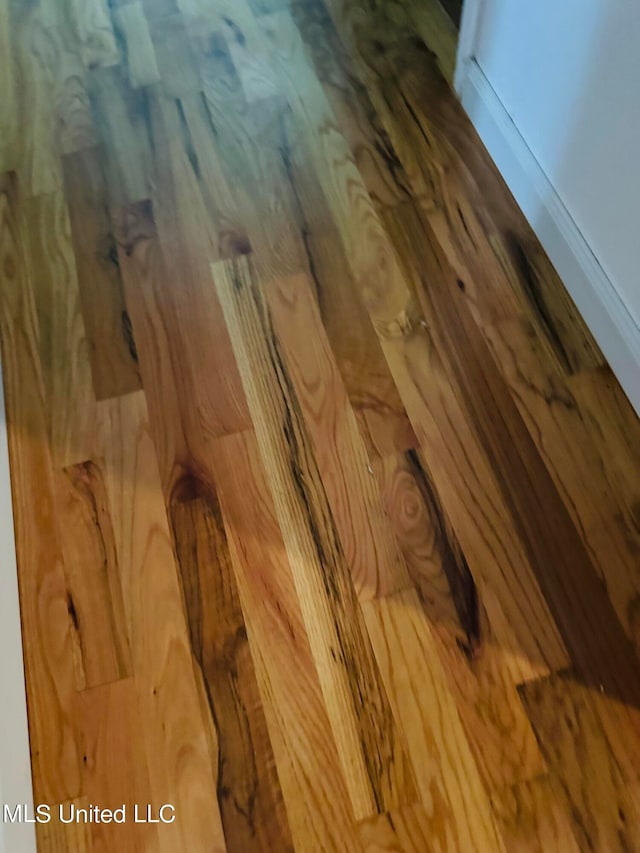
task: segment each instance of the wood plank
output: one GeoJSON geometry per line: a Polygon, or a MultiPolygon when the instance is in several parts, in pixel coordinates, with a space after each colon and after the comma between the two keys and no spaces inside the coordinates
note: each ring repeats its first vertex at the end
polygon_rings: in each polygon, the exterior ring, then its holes
{"type": "Polygon", "coordinates": [[[548,258],[507,188],[458,101],[433,69],[433,63],[427,52],[416,49],[409,39],[402,42],[394,56],[394,65],[402,91],[409,100],[417,122],[436,149],[446,155],[446,161],[465,195],[480,202],[474,206],[481,220],[480,240],[487,241],[494,257],[488,251],[483,255],[497,274],[505,275],[531,320],[538,326],[559,364],[569,373],[595,368],[604,362],[603,356],[548,258]]]}
{"type": "Polygon", "coordinates": [[[371,196],[377,206],[392,206],[413,196],[422,194],[417,187],[420,177],[420,171],[412,160],[401,162],[371,97],[370,90],[359,77],[353,57],[346,49],[323,2],[312,1],[292,5],[291,15],[302,38],[309,61],[336,118],[337,125],[347,140],[355,161],[371,196]]]}
{"type": "Polygon", "coordinates": [[[47,406],[48,434],[53,467],[60,468],[87,460],[92,453],[95,401],[90,362],[90,351],[80,300],[80,293],[67,204],[63,194],[59,192],[27,200],[24,205],[26,263],[33,289],[38,318],[40,360],[47,406]]]}
{"type": "Polygon", "coordinates": [[[215,800],[218,770],[214,763],[215,734],[207,724],[191,660],[190,644],[155,453],[149,430],[147,411],[143,391],[98,403],[97,451],[104,462],[103,473],[110,506],[122,583],[139,709],[144,724],[140,735],[145,745],[153,803],[172,803],[180,817],[174,824],[164,826],[161,839],[165,850],[223,851],[225,847],[221,818],[215,800]]]}
{"type": "Polygon", "coordinates": [[[443,4],[436,2],[423,3],[418,0],[413,0],[409,4],[409,17],[417,33],[430,51],[434,54],[439,69],[445,79],[452,87],[456,64],[457,44],[458,35],[455,24],[447,14],[443,4]]]}
{"type": "Polygon", "coordinates": [[[362,300],[350,273],[348,260],[341,245],[341,239],[323,193],[299,125],[291,115],[283,115],[276,140],[281,156],[281,183],[288,184],[292,201],[291,210],[324,325],[352,406],[357,414],[361,432],[367,443],[370,455],[384,455],[416,446],[417,441],[362,300]]]}
{"type": "Polygon", "coordinates": [[[0,322],[8,437],[11,467],[26,685],[29,701],[29,725],[35,802],[54,803],[77,797],[80,793],[81,760],[74,726],[72,704],[74,680],[71,627],[55,513],[55,497],[50,455],[47,439],[46,407],[40,364],[37,320],[32,288],[25,267],[21,236],[22,222],[15,175],[3,175],[0,180],[0,322]]]}
{"type": "Polygon", "coordinates": [[[201,91],[202,85],[195,56],[183,16],[180,14],[150,19],[150,32],[164,93],[171,98],[177,98],[190,93],[201,91]]]}
{"type": "Polygon", "coordinates": [[[610,694],[637,707],[640,700],[640,680],[635,652],[613,609],[582,540],[574,525],[494,362],[455,285],[456,278],[433,234],[414,209],[407,207],[385,216],[408,274],[413,266],[414,284],[435,344],[442,354],[449,380],[474,425],[476,436],[491,466],[541,588],[573,661],[585,678],[596,684],[603,684],[610,694]]]}
{"type": "Polygon", "coordinates": [[[113,9],[113,19],[116,36],[120,44],[126,65],[129,82],[133,88],[150,85],[161,79],[154,47],[142,3],[138,0],[113,9]]]}
{"type": "Polygon", "coordinates": [[[87,68],[106,67],[116,65],[121,61],[114,33],[109,7],[109,0],[71,0],[71,13],[75,26],[76,37],[80,46],[84,64],[87,68]]]}
{"type": "Polygon", "coordinates": [[[621,623],[640,651],[640,613],[636,604],[640,599],[640,579],[637,575],[638,557],[640,553],[640,530],[636,529],[633,508],[622,505],[618,496],[618,478],[612,475],[588,432],[577,402],[564,381],[547,359],[541,341],[529,324],[503,324],[487,330],[492,350],[508,383],[512,396],[544,462],[583,540],[621,623]]]}
{"type": "Polygon", "coordinates": [[[617,489],[626,509],[627,515],[633,518],[635,530],[640,530],[640,423],[637,415],[609,367],[601,370],[586,372],[569,377],[568,382],[571,392],[579,404],[585,426],[594,442],[601,450],[601,457],[610,477],[617,485],[617,489]]]}
{"type": "Polygon", "coordinates": [[[12,12],[10,3],[4,2],[0,7],[0,128],[2,132],[2,144],[0,148],[0,169],[4,171],[9,168],[10,151],[13,140],[9,141],[9,136],[14,134],[13,129],[17,123],[16,83],[14,61],[12,46],[12,12]]]}
{"type": "MultiPolygon", "coordinates": [[[[146,814],[146,803],[152,803],[156,809],[163,802],[153,800],[143,733],[146,723],[139,709],[135,679],[128,678],[83,691],[76,696],[75,711],[82,737],[83,759],[83,788],[89,803],[112,809],[125,807],[125,824],[94,823],[85,825],[90,836],[90,845],[87,849],[95,853],[108,853],[115,848],[125,853],[133,853],[142,849],[151,853],[169,852],[175,832],[172,826],[135,822],[134,806],[140,803],[140,814],[146,814]]],[[[62,829],[69,833],[73,825],[66,825],[62,829]]],[[[67,808],[64,815],[70,816],[67,808]]]]}
{"type": "MultiPolygon", "coordinates": [[[[571,811],[560,786],[553,776],[541,776],[492,795],[492,804],[507,850],[517,850],[523,853],[545,853],[550,850],[567,851],[567,853],[579,853],[580,849],[572,825],[571,811]]],[[[593,842],[590,838],[589,842],[592,850],[593,842]]]]}
{"type": "Polygon", "coordinates": [[[194,382],[189,365],[181,350],[181,339],[176,329],[179,313],[172,283],[158,236],[151,201],[145,200],[114,211],[114,231],[118,247],[118,257],[133,328],[136,336],[141,371],[164,492],[168,503],[178,482],[189,472],[197,472],[199,477],[206,477],[208,469],[202,446],[203,439],[198,417],[190,404],[194,396],[194,382]]]}
{"type": "Polygon", "coordinates": [[[68,202],[82,309],[88,340],[95,395],[99,401],[141,388],[133,333],[125,303],[114,238],[108,210],[106,186],[99,149],[91,149],[74,153],[64,158],[65,191],[68,202]]]}
{"type": "Polygon", "coordinates": [[[212,448],[213,459],[232,559],[261,693],[295,848],[335,851],[360,850],[344,777],[303,618],[290,564],[256,438],[251,431],[214,441],[212,448]]]}
{"type": "MultiPolygon", "coordinates": [[[[211,220],[204,193],[205,181],[194,167],[191,157],[193,146],[190,130],[183,120],[179,103],[155,94],[151,102],[151,119],[158,180],[153,197],[154,217],[168,270],[169,282],[179,281],[182,286],[172,288],[176,309],[169,333],[180,341],[180,358],[185,360],[193,377],[191,406],[206,435],[214,438],[248,428],[250,424],[246,401],[218,298],[211,285],[210,262],[220,257],[216,233],[211,226],[211,220]]],[[[240,237],[239,251],[245,245],[240,237]]],[[[234,232],[229,239],[235,245],[234,232]]]]}
{"type": "Polygon", "coordinates": [[[365,620],[394,714],[405,736],[416,775],[421,802],[426,811],[433,846],[445,850],[503,850],[492,814],[488,797],[475,764],[439,659],[427,620],[415,590],[406,590],[384,599],[366,602],[363,606],[365,620]]]}
{"type": "Polygon", "coordinates": [[[15,146],[8,159],[11,168],[16,168],[22,193],[26,198],[59,190],[62,185],[61,165],[57,146],[55,100],[49,96],[55,89],[57,55],[58,51],[54,34],[47,28],[37,6],[24,6],[13,3],[11,7],[12,25],[14,29],[13,49],[16,89],[15,146]]]}
{"type": "Polygon", "coordinates": [[[358,426],[336,366],[309,283],[304,275],[270,281],[264,289],[278,343],[308,430],[319,471],[359,600],[384,596],[409,586],[411,581],[392,529],[384,512],[380,495],[358,426]]]}
{"type": "Polygon", "coordinates": [[[62,824],[58,818],[58,809],[63,807],[65,816],[69,815],[71,809],[87,808],[88,802],[85,798],[79,798],[53,807],[51,814],[52,820],[48,823],[36,823],[36,835],[38,848],[49,853],[93,853],[89,823],[62,824]]]}
{"type": "Polygon", "coordinates": [[[182,501],[175,499],[169,507],[189,625],[192,654],[203,676],[212,724],[217,731],[219,776],[218,781],[218,798],[227,846],[232,850],[293,850],[290,832],[261,700],[219,504],[216,495],[204,489],[202,496],[182,501]]]}
{"type": "Polygon", "coordinates": [[[118,66],[94,69],[88,74],[88,80],[91,106],[98,135],[103,152],[109,202],[111,206],[118,206],[148,198],[152,184],[153,168],[152,146],[150,136],[148,95],[144,89],[134,89],[129,86],[122,68],[118,66]]]}
{"type": "Polygon", "coordinates": [[[56,42],[57,52],[55,99],[56,137],[61,155],[67,155],[83,149],[95,147],[98,143],[96,131],[92,116],[86,69],[82,61],[80,45],[70,35],[67,25],[59,24],[49,30],[56,42]]]}
{"type": "Polygon", "coordinates": [[[219,262],[211,267],[239,366],[262,457],[272,488],[277,515],[283,532],[302,609],[349,792],[356,818],[363,818],[415,800],[413,778],[380,679],[353,586],[299,408],[271,326],[271,322],[246,255],[233,262],[219,262]],[[358,667],[357,685],[349,674],[353,665],[358,667]]]}
{"type": "Polygon", "coordinates": [[[526,685],[522,690],[523,702],[534,727],[543,753],[569,804],[573,830],[580,849],[625,850],[633,847],[640,835],[640,812],[627,787],[620,767],[613,755],[590,696],[592,688],[583,686],[571,672],[526,685]]]}
{"type": "Polygon", "coordinates": [[[378,816],[372,818],[359,824],[359,836],[365,853],[399,853],[426,853],[435,849],[434,844],[434,839],[430,822],[422,805],[418,804],[378,816]]]}
{"type": "Polygon", "coordinates": [[[128,635],[125,619],[120,575],[106,493],[100,470],[94,463],[88,461],[65,469],[56,476],[56,500],[62,545],[69,612],[72,617],[77,689],[96,686],[123,678],[131,674],[131,661],[128,635]]]}
{"type": "Polygon", "coordinates": [[[504,648],[496,636],[486,612],[482,584],[476,585],[455,532],[441,504],[430,475],[419,455],[411,451],[405,455],[388,458],[375,465],[387,514],[392,522],[424,612],[432,631],[434,648],[443,668],[482,781],[489,793],[537,776],[546,768],[516,689],[510,650],[504,648]]]}
{"type": "Polygon", "coordinates": [[[491,619],[505,647],[517,649],[523,677],[544,673],[546,666],[566,665],[567,658],[549,613],[483,452],[453,393],[449,377],[440,370],[424,373],[427,362],[434,366],[434,355],[414,331],[425,323],[405,271],[400,265],[386,228],[393,232],[395,209],[389,208],[389,221],[381,221],[343,137],[339,133],[325,97],[307,62],[302,42],[289,15],[280,13],[269,17],[267,35],[274,45],[286,92],[306,137],[312,162],[338,230],[357,285],[367,308],[410,420],[422,442],[429,435],[431,442],[430,450],[437,458],[438,487],[455,524],[462,513],[472,541],[463,543],[470,562],[479,576],[492,575],[491,619]],[[488,506],[493,519],[489,526],[484,518],[469,525],[469,513],[485,513],[488,506]],[[425,383],[439,381],[439,386],[425,407],[425,383]],[[441,427],[434,429],[432,409],[441,411],[441,427]],[[463,482],[475,483],[468,495],[459,494],[463,482]],[[522,582],[527,587],[521,602],[525,607],[516,605],[514,599],[523,594],[522,582]],[[458,451],[451,453],[451,440],[457,433],[458,451]],[[504,568],[495,572],[497,558],[504,568]],[[476,495],[486,494],[480,506],[476,495]],[[466,469],[461,479],[459,469],[461,465],[466,469]],[[415,385],[420,373],[421,388],[415,385]],[[511,569],[518,565],[517,578],[511,569]],[[450,435],[453,422],[455,426],[454,436],[450,435]]]}

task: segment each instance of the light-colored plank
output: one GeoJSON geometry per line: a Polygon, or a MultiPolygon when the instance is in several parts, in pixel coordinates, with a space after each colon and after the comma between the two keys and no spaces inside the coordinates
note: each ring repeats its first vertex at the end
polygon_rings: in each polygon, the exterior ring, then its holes
{"type": "MultiPolygon", "coordinates": [[[[94,823],[86,825],[90,838],[89,850],[93,853],[109,853],[114,849],[127,853],[134,853],[141,850],[157,853],[168,851],[175,832],[172,826],[136,823],[134,808],[139,803],[141,815],[146,815],[146,805],[150,802],[157,809],[163,802],[154,799],[151,788],[143,734],[146,722],[139,712],[138,697],[134,680],[130,678],[84,690],[76,696],[75,711],[82,739],[83,757],[83,788],[88,802],[101,808],[125,808],[123,824],[94,823]]],[[[62,829],[69,833],[71,824],[62,829]]]]}
{"type": "Polygon", "coordinates": [[[365,853],[429,853],[433,850],[440,849],[437,838],[434,838],[431,823],[422,805],[418,804],[375,817],[361,823],[358,828],[359,837],[365,853]]]}
{"type": "Polygon", "coordinates": [[[73,721],[72,699],[74,691],[73,647],[61,554],[56,525],[54,485],[47,436],[46,407],[40,364],[37,321],[32,288],[26,273],[21,246],[21,219],[15,175],[3,175],[0,181],[0,322],[9,450],[10,454],[27,694],[29,698],[29,722],[35,802],[54,803],[76,798],[80,793],[80,756],[73,721]]]}
{"type": "Polygon", "coordinates": [[[12,47],[15,36],[12,32],[12,26],[11,3],[3,2],[0,6],[0,171],[8,170],[15,167],[15,139],[17,132],[18,118],[16,96],[16,87],[13,51],[12,47]]]}
{"type": "Polygon", "coordinates": [[[153,172],[153,163],[148,114],[149,108],[147,91],[142,89],[137,90],[130,87],[121,66],[93,69],[87,74],[91,104],[98,136],[105,160],[106,182],[110,205],[117,206],[149,198],[153,172]]]}
{"type": "Polygon", "coordinates": [[[167,851],[183,848],[195,851],[225,850],[220,813],[211,796],[217,785],[217,772],[211,747],[212,732],[207,729],[194,676],[188,634],[155,453],[151,437],[143,391],[98,404],[97,451],[104,460],[104,476],[113,525],[122,582],[140,714],[144,723],[141,735],[145,745],[153,802],[173,804],[180,817],[174,824],[163,826],[161,841],[167,851]]]}
{"type": "Polygon", "coordinates": [[[161,80],[161,87],[167,97],[178,98],[184,95],[201,91],[202,85],[195,55],[183,16],[178,14],[150,20],[150,32],[161,80]]]}
{"type": "Polygon", "coordinates": [[[37,6],[18,6],[12,4],[13,54],[15,58],[15,70],[17,114],[14,156],[10,166],[15,166],[19,177],[21,191],[25,197],[56,191],[62,187],[62,174],[56,132],[56,101],[50,94],[55,91],[58,48],[54,33],[45,26],[37,6]]]}
{"type": "Polygon", "coordinates": [[[51,806],[51,820],[47,823],[36,823],[36,833],[38,848],[49,853],[95,853],[91,843],[90,824],[83,822],[67,824],[61,822],[59,818],[61,808],[66,819],[78,809],[88,808],[89,802],[85,797],[51,806]]]}
{"type": "Polygon", "coordinates": [[[430,628],[415,590],[407,590],[363,605],[364,616],[394,713],[406,739],[416,775],[421,801],[425,809],[434,848],[445,850],[499,851],[503,849],[492,815],[489,799],[477,769],[440,661],[430,628]]]}
{"type": "Polygon", "coordinates": [[[304,623],[292,572],[257,443],[253,433],[248,432],[217,440],[213,445],[213,459],[236,577],[279,775],[296,850],[358,851],[359,847],[349,798],[313,656],[304,623]]]}
{"type": "Polygon", "coordinates": [[[68,467],[56,475],[56,501],[62,545],[69,612],[72,617],[77,684],[79,688],[91,687],[117,680],[131,674],[131,661],[119,570],[112,527],[103,480],[99,468],[90,461],[68,467]]]}
{"type": "Polygon", "coordinates": [[[67,24],[59,24],[50,28],[49,32],[55,41],[57,52],[55,74],[56,79],[55,96],[56,139],[60,153],[64,155],[97,145],[97,137],[91,109],[87,79],[87,71],[82,61],[81,48],[67,24]]]}
{"type": "Polygon", "coordinates": [[[134,88],[153,84],[161,79],[154,48],[145,14],[141,2],[132,2],[113,9],[113,17],[116,34],[122,45],[129,81],[134,88]]]}
{"type": "Polygon", "coordinates": [[[90,364],[89,344],[80,302],[80,294],[67,205],[62,191],[28,200],[24,206],[26,259],[30,279],[33,285],[39,328],[39,347],[47,407],[48,431],[52,461],[57,469],[90,459],[93,446],[95,399],[90,364]]]}
{"type": "Polygon", "coordinates": [[[281,526],[337,746],[355,814],[358,819],[414,801],[414,782],[397,728],[394,723],[366,633],[356,595],[292,385],[275,340],[268,312],[246,255],[233,262],[219,262],[211,267],[238,363],[262,458],[272,489],[277,516],[281,526]],[[359,674],[353,679],[354,666],[359,674]]]}
{"type": "Polygon", "coordinates": [[[113,29],[108,0],[71,0],[71,12],[75,26],[76,36],[80,45],[83,62],[87,68],[103,67],[116,65],[121,61],[113,29]]]}
{"type": "Polygon", "coordinates": [[[312,443],[319,470],[344,551],[351,570],[356,591],[360,600],[386,595],[409,586],[411,582],[389,521],[385,514],[375,478],[328,341],[306,276],[300,275],[270,281],[264,288],[278,342],[281,346],[287,371],[292,381],[312,443]]]}
{"type": "Polygon", "coordinates": [[[434,643],[483,782],[490,793],[536,776],[545,770],[545,765],[516,689],[510,651],[499,642],[486,612],[483,586],[475,582],[453,528],[441,504],[430,475],[419,453],[410,452],[406,455],[386,458],[374,465],[381,482],[385,509],[391,520],[421,602],[422,609],[432,629],[434,643]]]}

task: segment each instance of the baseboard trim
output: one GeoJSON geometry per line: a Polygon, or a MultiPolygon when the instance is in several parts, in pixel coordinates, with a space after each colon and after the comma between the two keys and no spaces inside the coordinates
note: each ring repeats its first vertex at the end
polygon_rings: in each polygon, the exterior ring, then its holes
{"type": "Polygon", "coordinates": [[[17,804],[25,804],[29,816],[33,817],[33,802],[21,633],[15,545],[7,434],[2,376],[0,364],[0,537],[2,544],[2,555],[0,561],[0,828],[0,853],[37,853],[34,824],[3,822],[3,805],[8,805],[13,812],[17,804]]]}
{"type": "Polygon", "coordinates": [[[474,58],[461,58],[456,75],[456,87],[463,106],[512,193],[542,244],[635,409],[640,416],[640,329],[592,251],[583,235],[516,127],[502,103],[474,58]]]}

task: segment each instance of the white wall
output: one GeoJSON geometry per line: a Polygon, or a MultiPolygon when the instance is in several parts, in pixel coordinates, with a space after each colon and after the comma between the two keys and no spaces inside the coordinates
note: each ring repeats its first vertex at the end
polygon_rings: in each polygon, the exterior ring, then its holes
{"type": "Polygon", "coordinates": [[[520,0],[483,0],[475,40],[474,52],[477,63],[560,198],[635,321],[640,327],[640,0],[536,0],[535,4],[520,0]]]}

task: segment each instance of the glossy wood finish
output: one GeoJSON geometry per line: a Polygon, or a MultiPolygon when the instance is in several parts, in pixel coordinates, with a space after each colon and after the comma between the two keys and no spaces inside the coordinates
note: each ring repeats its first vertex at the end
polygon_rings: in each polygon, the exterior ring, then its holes
{"type": "Polygon", "coordinates": [[[38,826],[40,851],[465,851],[632,850],[640,846],[640,423],[449,89],[456,35],[442,5],[427,0],[197,0],[0,0],[0,312],[35,798],[53,805],[174,804],[177,820],[171,825],[38,826]]]}

